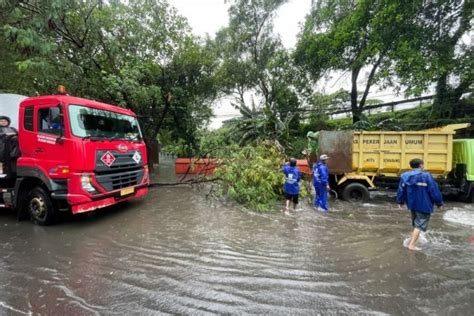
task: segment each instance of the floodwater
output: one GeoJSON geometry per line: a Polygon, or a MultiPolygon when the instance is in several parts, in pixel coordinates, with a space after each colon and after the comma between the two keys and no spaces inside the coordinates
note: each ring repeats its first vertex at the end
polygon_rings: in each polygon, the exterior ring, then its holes
{"type": "MultiPolygon", "coordinates": [[[[354,314],[434,314],[471,315],[474,307],[474,206],[449,202],[447,208],[436,213],[430,223],[430,231],[423,237],[420,252],[411,252],[402,246],[411,229],[408,212],[399,210],[389,197],[381,193],[367,204],[357,206],[333,200],[330,214],[315,213],[304,200],[299,211],[289,216],[277,212],[270,214],[249,213],[234,204],[212,201],[206,198],[206,191],[182,186],[153,188],[147,198],[100,212],[96,216],[68,218],[52,227],[40,227],[27,222],[17,222],[11,212],[0,210],[0,315],[40,314],[45,315],[86,315],[105,314],[136,315],[173,314],[269,314],[273,315],[354,314]]],[[[159,171],[159,182],[174,182],[173,167],[170,161],[163,161],[159,171]]]]}

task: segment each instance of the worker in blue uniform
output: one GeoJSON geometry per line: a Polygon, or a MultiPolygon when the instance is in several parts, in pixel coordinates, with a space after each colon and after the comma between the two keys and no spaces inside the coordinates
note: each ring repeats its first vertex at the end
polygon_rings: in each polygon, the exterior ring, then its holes
{"type": "Polygon", "coordinates": [[[329,158],[326,154],[322,154],[319,159],[318,163],[313,165],[313,183],[315,190],[314,207],[318,210],[324,212],[328,212],[329,208],[328,201],[329,180],[329,170],[327,164],[329,158]]]}
{"type": "Polygon", "coordinates": [[[299,182],[301,178],[301,173],[297,165],[297,161],[295,158],[291,158],[287,164],[283,165],[282,170],[285,176],[284,191],[286,201],[286,205],[285,214],[289,212],[290,201],[294,202],[293,203],[293,209],[295,210],[298,203],[299,193],[299,182]]]}
{"type": "Polygon", "coordinates": [[[440,208],[443,204],[442,195],[437,184],[429,172],[424,171],[424,162],[420,159],[414,159],[410,161],[410,165],[413,170],[402,173],[397,194],[397,202],[400,208],[406,203],[408,208],[411,212],[413,231],[408,248],[411,250],[419,250],[416,244],[421,231],[426,232],[430,217],[433,212],[433,205],[435,204],[440,208]]]}

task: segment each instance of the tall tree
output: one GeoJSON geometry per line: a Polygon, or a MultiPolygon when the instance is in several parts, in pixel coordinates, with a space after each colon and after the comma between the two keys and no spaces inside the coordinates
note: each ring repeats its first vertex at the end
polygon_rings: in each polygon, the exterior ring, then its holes
{"type": "Polygon", "coordinates": [[[468,38],[472,37],[474,6],[474,2],[466,0],[438,0],[436,1],[425,1],[411,28],[412,36],[407,36],[404,41],[400,43],[393,57],[396,62],[396,73],[401,80],[402,84],[406,86],[408,94],[418,94],[429,89],[432,84],[436,84],[436,95],[433,106],[433,113],[435,117],[449,118],[455,115],[455,109],[459,108],[461,96],[467,92],[472,92],[474,79],[474,52],[473,47],[468,38]],[[463,39],[467,39],[466,43],[463,39]]]}
{"type": "Polygon", "coordinates": [[[384,0],[318,0],[313,2],[312,10],[307,18],[294,55],[296,62],[312,75],[315,80],[320,79],[327,71],[339,71],[350,72],[351,78],[350,102],[354,123],[360,120],[371,87],[385,79],[390,79],[387,75],[391,71],[392,61],[389,55],[400,41],[416,15],[422,0],[402,0],[398,1],[384,0]],[[367,71],[366,77],[362,75],[367,71]]]}
{"type": "Polygon", "coordinates": [[[234,0],[229,10],[230,21],[228,26],[219,31],[214,42],[220,64],[218,75],[222,94],[232,97],[234,105],[245,113],[252,108],[259,113],[259,120],[246,120],[242,125],[248,126],[252,122],[266,127],[262,129],[255,125],[253,130],[263,132],[267,135],[259,135],[252,133],[254,141],[262,136],[269,137],[280,137],[281,141],[287,133],[280,131],[282,127],[288,126],[285,121],[292,121],[294,125],[299,123],[291,112],[299,107],[300,102],[297,92],[297,73],[293,67],[291,58],[279,39],[273,32],[273,22],[277,9],[288,0],[234,0]]]}

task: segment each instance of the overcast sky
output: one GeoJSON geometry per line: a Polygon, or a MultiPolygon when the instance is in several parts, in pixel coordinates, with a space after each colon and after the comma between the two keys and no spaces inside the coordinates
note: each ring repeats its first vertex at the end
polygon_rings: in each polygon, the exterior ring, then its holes
{"type": "MultiPolygon", "coordinates": [[[[187,18],[195,34],[202,36],[206,34],[213,36],[218,29],[227,25],[228,21],[228,11],[229,4],[225,4],[223,0],[169,0],[170,4],[178,9],[179,13],[187,18]]],[[[285,47],[292,48],[296,45],[296,36],[299,31],[299,26],[304,20],[305,15],[309,13],[311,0],[290,0],[279,9],[276,20],[274,22],[275,26],[274,31],[279,34],[285,47]]]]}

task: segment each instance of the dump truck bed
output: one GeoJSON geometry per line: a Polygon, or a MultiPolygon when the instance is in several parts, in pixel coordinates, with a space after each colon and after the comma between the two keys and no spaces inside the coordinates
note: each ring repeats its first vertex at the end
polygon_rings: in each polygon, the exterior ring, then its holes
{"type": "Polygon", "coordinates": [[[426,170],[437,176],[444,176],[451,171],[453,155],[453,136],[456,130],[469,126],[469,124],[454,124],[439,128],[417,131],[383,131],[369,132],[363,131],[345,132],[328,132],[324,131],[320,133],[320,145],[319,152],[328,154],[331,158],[329,165],[331,171],[337,174],[350,173],[369,175],[381,175],[391,177],[397,177],[403,172],[411,169],[409,165],[410,160],[417,158],[423,159],[426,170]],[[351,140],[352,146],[348,145],[348,136],[351,140]]]}

